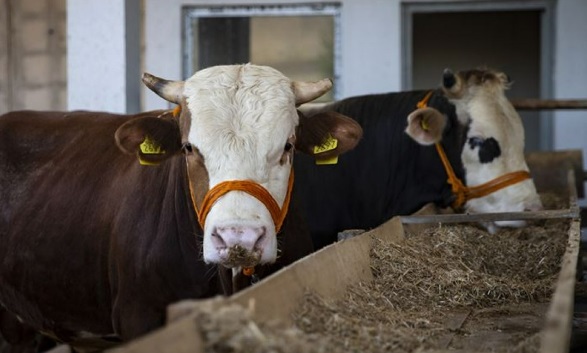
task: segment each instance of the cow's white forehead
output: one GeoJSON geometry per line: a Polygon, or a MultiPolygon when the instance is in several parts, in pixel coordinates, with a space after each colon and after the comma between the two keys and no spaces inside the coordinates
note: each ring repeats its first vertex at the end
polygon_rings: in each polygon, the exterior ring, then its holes
{"type": "MultiPolygon", "coordinates": [[[[226,164],[235,168],[242,168],[244,163],[255,165],[256,171],[249,171],[259,175],[265,174],[267,160],[274,156],[277,162],[277,153],[282,153],[283,145],[298,123],[298,118],[295,108],[295,100],[291,80],[273,68],[246,64],[247,65],[218,66],[200,71],[186,81],[184,92],[192,119],[188,139],[204,155],[209,173],[214,174],[215,169],[226,169],[226,164]]],[[[258,175],[249,175],[250,179],[258,175]]]]}

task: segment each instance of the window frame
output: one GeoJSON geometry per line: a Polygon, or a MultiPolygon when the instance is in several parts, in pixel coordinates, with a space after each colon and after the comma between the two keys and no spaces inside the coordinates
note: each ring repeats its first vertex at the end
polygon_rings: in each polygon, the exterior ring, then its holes
{"type": "Polygon", "coordinates": [[[340,92],[342,92],[341,81],[340,77],[342,69],[341,40],[341,5],[338,3],[305,3],[292,5],[282,4],[258,5],[235,5],[213,6],[190,5],[182,7],[182,76],[185,79],[192,75],[197,69],[192,66],[195,49],[193,43],[195,34],[192,27],[192,21],[201,18],[240,17],[285,16],[333,16],[333,68],[333,95],[334,99],[339,99],[340,92]]]}

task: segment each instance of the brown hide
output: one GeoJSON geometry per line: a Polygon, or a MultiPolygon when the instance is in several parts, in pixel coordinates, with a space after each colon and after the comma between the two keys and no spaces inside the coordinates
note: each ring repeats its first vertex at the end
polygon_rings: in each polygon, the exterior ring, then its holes
{"type": "MultiPolygon", "coordinates": [[[[16,112],[0,117],[0,202],[0,302],[9,312],[22,318],[28,325],[65,341],[75,340],[81,331],[99,335],[115,334],[125,340],[136,337],[162,324],[166,307],[169,303],[186,298],[203,298],[222,293],[216,267],[202,262],[201,233],[189,196],[184,155],[179,152],[155,166],[140,166],[136,156],[122,153],[116,145],[114,135],[119,126],[138,116],[85,112],[16,112]]],[[[283,250],[276,266],[286,265],[311,252],[309,235],[301,230],[299,235],[290,233],[291,228],[300,226],[297,217],[295,222],[286,219],[286,226],[278,237],[283,250]]],[[[162,112],[150,112],[137,115],[143,117],[157,117],[162,112]]],[[[292,204],[289,216],[298,217],[292,204]]],[[[258,273],[262,275],[267,271],[261,268],[258,273]]]]}

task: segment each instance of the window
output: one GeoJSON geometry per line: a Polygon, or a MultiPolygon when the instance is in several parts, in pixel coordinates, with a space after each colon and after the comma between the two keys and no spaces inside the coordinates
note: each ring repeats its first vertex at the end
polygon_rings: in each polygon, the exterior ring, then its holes
{"type": "Polygon", "coordinates": [[[340,24],[340,6],[336,4],[304,4],[302,5],[266,5],[244,6],[202,7],[187,7],[183,9],[184,27],[184,36],[183,47],[184,51],[183,64],[184,77],[188,77],[196,71],[210,66],[251,62],[255,64],[272,66],[294,80],[317,80],[330,76],[335,82],[333,91],[319,99],[325,102],[337,97],[337,86],[339,82],[340,48],[339,42],[340,24]]]}

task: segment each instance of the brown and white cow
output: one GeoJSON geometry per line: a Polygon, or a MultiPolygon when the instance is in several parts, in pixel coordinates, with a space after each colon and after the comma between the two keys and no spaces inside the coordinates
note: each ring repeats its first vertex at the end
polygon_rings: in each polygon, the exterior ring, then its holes
{"type": "MultiPolygon", "coordinates": [[[[362,126],[364,135],[361,143],[335,166],[316,165],[310,158],[302,156],[295,161],[297,176],[296,192],[302,202],[304,214],[310,228],[315,247],[320,248],[337,240],[337,232],[346,229],[367,229],[375,227],[394,216],[411,214],[432,201],[442,207],[452,206],[473,213],[539,210],[542,206],[524,158],[524,131],[520,118],[504,94],[508,84],[506,75],[495,70],[478,69],[452,73],[449,69],[443,73],[441,88],[425,91],[397,92],[346,98],[340,101],[299,108],[309,116],[317,112],[332,111],[352,117],[362,126]],[[439,153],[446,155],[446,159],[458,180],[450,178],[439,153]]],[[[493,233],[503,226],[524,226],[523,221],[501,221],[484,224],[493,233]]]]}
{"type": "Polygon", "coordinates": [[[361,127],[352,120],[336,113],[327,113],[307,119],[298,115],[296,106],[319,97],[331,88],[331,81],[303,82],[292,81],[273,68],[248,64],[212,67],[200,71],[184,82],[165,80],[146,74],[142,80],[157,94],[181,107],[180,115],[164,111],[127,115],[90,112],[13,112],[0,117],[0,316],[0,330],[18,344],[19,332],[13,328],[16,322],[65,342],[79,342],[99,336],[125,340],[136,337],[162,324],[166,305],[183,298],[201,298],[229,291],[224,268],[258,268],[262,272],[273,262],[284,265],[310,252],[312,248],[308,234],[290,232],[300,225],[293,212],[287,212],[293,177],[292,163],[294,150],[309,151],[323,143],[328,135],[339,140],[338,146],[326,153],[336,155],[353,148],[361,137],[361,127]]]}

